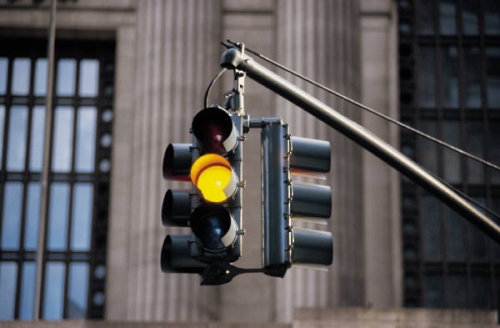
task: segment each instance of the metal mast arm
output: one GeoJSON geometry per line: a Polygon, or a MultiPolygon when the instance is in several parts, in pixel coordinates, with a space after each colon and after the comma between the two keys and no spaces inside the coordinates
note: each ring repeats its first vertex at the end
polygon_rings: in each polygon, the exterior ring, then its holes
{"type": "Polygon", "coordinates": [[[366,149],[422,187],[435,196],[486,234],[500,245],[500,226],[479,211],[454,191],[434,177],[396,149],[363,127],[339,113],[319,100],[279,76],[240,52],[237,48],[231,48],[224,52],[221,59],[221,66],[230,69],[236,69],[246,72],[248,77],[300,107],[366,149]]]}

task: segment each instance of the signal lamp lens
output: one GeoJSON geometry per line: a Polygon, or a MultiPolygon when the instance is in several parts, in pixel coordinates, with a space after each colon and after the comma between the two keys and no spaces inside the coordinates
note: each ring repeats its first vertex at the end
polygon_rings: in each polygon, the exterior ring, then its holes
{"type": "Polygon", "coordinates": [[[220,252],[230,247],[235,243],[237,236],[237,225],[227,209],[223,205],[215,204],[203,204],[194,210],[191,220],[191,227],[194,234],[204,249],[213,252],[220,252]]]}
{"type": "Polygon", "coordinates": [[[230,163],[222,156],[214,154],[207,154],[198,158],[193,164],[191,168],[191,179],[193,183],[199,191],[204,200],[214,203],[222,203],[232,196],[236,192],[237,186],[237,178],[231,167],[230,163]]]}
{"type": "Polygon", "coordinates": [[[227,153],[235,149],[238,143],[238,132],[235,128],[230,115],[226,110],[216,107],[202,109],[193,119],[192,126],[193,133],[196,138],[201,149],[208,153],[216,153],[222,155],[227,153]]]}

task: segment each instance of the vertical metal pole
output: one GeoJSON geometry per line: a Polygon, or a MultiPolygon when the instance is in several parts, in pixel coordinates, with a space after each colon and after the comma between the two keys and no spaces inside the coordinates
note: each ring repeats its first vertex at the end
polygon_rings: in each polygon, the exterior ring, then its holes
{"type": "Polygon", "coordinates": [[[54,56],[56,24],[56,10],[57,0],[51,0],[49,24],[48,37],[48,47],[47,51],[48,63],[47,86],[45,118],[45,125],[44,148],[42,176],[41,201],[38,241],[36,264],[36,285],[34,305],[34,320],[40,320],[42,282],[44,258],[45,238],[46,225],[48,209],[48,185],[50,166],[49,168],[51,149],[51,144],[50,139],[52,127],[52,100],[53,88],[54,56]]]}

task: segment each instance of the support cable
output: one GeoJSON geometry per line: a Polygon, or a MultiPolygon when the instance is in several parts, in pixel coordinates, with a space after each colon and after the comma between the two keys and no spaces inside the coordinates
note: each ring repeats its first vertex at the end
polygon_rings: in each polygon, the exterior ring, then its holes
{"type": "MultiPolygon", "coordinates": [[[[279,68],[290,74],[303,80],[323,90],[348,102],[377,116],[410,131],[439,145],[478,162],[497,171],[500,171],[500,167],[494,164],[454,146],[399,121],[377,111],[342,94],[298,73],[283,65],[245,46],[245,50],[260,58],[274,66],[279,68]]],[[[452,189],[477,207],[480,208],[500,221],[500,215],[476,201],[466,194],[454,187],[438,176],[432,175],[438,180],[452,189]]],[[[241,43],[228,40],[227,41],[230,45],[223,42],[221,44],[227,48],[232,46],[241,47],[241,43]]]]}
{"type": "Polygon", "coordinates": [[[222,68],[214,77],[209,84],[205,92],[204,99],[204,107],[202,108],[207,108],[208,106],[208,97],[211,89],[214,83],[225,73],[227,69],[226,68],[222,68]]]}
{"type": "MultiPolygon", "coordinates": [[[[321,89],[346,101],[375,115],[388,121],[436,143],[443,147],[447,148],[493,169],[500,172],[500,166],[494,164],[481,158],[467,152],[459,148],[445,142],[399,121],[377,111],[342,94],[298,73],[275,61],[261,54],[246,47],[246,50],[254,55],[294,76],[299,78],[321,89]]],[[[227,40],[229,44],[239,47],[239,43],[227,40]]],[[[222,44],[227,47],[225,43],[222,44]]]]}

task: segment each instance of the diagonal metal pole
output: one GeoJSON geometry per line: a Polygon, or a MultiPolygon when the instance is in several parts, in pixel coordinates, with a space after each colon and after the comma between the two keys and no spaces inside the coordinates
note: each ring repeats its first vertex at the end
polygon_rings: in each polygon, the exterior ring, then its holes
{"type": "Polygon", "coordinates": [[[322,102],[253,60],[254,59],[242,54],[237,48],[231,48],[223,53],[221,60],[221,66],[230,69],[237,69],[247,73],[248,77],[303,109],[367,150],[431,193],[479,229],[500,245],[500,225],[479,211],[466,200],[396,149],[363,127],[339,113],[322,102]]]}
{"type": "Polygon", "coordinates": [[[47,53],[48,63],[47,86],[45,117],[45,124],[44,147],[42,175],[41,197],[41,201],[39,225],[38,242],[36,262],[36,280],[34,306],[34,320],[40,320],[43,277],[45,240],[46,225],[48,210],[48,194],[50,165],[51,144],[50,140],[52,128],[52,103],[54,72],[54,55],[55,43],[56,21],[56,12],[57,0],[51,0],[48,36],[48,46],[47,53]]]}

